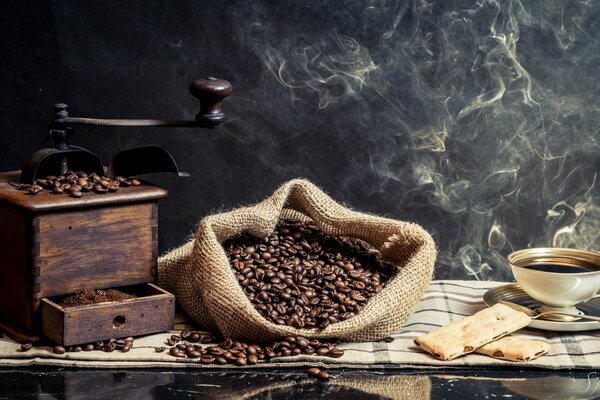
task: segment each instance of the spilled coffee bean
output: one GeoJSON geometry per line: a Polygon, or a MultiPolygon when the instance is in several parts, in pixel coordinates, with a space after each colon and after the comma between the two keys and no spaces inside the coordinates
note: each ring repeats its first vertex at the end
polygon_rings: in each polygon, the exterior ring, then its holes
{"type": "Polygon", "coordinates": [[[22,344],[21,345],[21,350],[22,352],[26,352],[30,350],[33,346],[33,344],[31,343],[24,343],[22,344]]]}
{"type": "Polygon", "coordinates": [[[317,378],[321,379],[326,380],[330,378],[330,374],[326,371],[321,370],[317,375],[317,378]]]}
{"type": "Polygon", "coordinates": [[[327,235],[312,223],[290,220],[281,220],[274,231],[265,241],[246,234],[227,240],[223,245],[239,284],[257,311],[265,318],[276,324],[304,328],[325,328],[330,325],[353,317],[361,311],[369,299],[381,291],[394,274],[394,267],[378,259],[378,252],[371,250],[359,240],[327,235]]]}
{"type": "Polygon", "coordinates": [[[83,347],[83,351],[93,351],[94,349],[94,345],[92,344],[85,344],[83,347]]]}

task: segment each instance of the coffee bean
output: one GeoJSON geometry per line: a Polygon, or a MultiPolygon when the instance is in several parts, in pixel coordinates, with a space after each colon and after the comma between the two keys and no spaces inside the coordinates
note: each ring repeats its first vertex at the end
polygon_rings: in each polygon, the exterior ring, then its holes
{"type": "Polygon", "coordinates": [[[34,195],[42,191],[43,189],[43,187],[39,185],[33,185],[28,188],[29,193],[33,194],[34,195]]]}
{"type": "Polygon", "coordinates": [[[297,337],[297,343],[298,347],[302,349],[306,349],[309,345],[310,344],[308,340],[307,339],[303,337],[299,337],[298,339],[297,337]]]}
{"type": "Polygon", "coordinates": [[[258,362],[258,356],[254,354],[250,354],[249,356],[248,354],[247,360],[246,358],[248,364],[253,365],[257,364],[258,362]]]}
{"type": "Polygon", "coordinates": [[[137,186],[141,185],[141,181],[137,179],[133,178],[130,178],[131,185],[133,186],[137,186]]]}
{"type": "Polygon", "coordinates": [[[310,375],[316,376],[322,371],[318,368],[314,367],[307,369],[307,373],[310,375]]]}
{"type": "Polygon", "coordinates": [[[85,344],[83,347],[83,351],[93,351],[95,347],[94,348],[94,344],[85,344]]]}
{"type": "Polygon", "coordinates": [[[108,189],[103,186],[99,184],[95,184],[93,190],[98,194],[104,194],[108,192],[108,189]]]}
{"type": "Polygon", "coordinates": [[[216,357],[214,360],[215,363],[219,365],[223,365],[227,364],[227,360],[223,357],[216,357]]]}
{"type": "Polygon", "coordinates": [[[200,341],[201,335],[197,332],[192,332],[187,340],[190,342],[195,343],[200,341]]]}
{"type": "Polygon", "coordinates": [[[238,357],[235,361],[235,365],[239,366],[243,366],[247,365],[247,362],[245,357],[238,357]]]}
{"type": "Polygon", "coordinates": [[[52,188],[52,193],[55,194],[62,194],[64,193],[64,189],[62,187],[58,186],[54,186],[53,190],[52,188]]]}
{"type": "Polygon", "coordinates": [[[330,350],[329,351],[327,355],[330,357],[334,358],[338,358],[344,355],[344,351],[338,348],[334,348],[330,350]]]}
{"type": "Polygon", "coordinates": [[[330,374],[326,371],[321,370],[317,375],[317,378],[324,380],[326,380],[330,378],[330,374]]]}
{"type": "Polygon", "coordinates": [[[33,344],[31,343],[24,343],[22,344],[21,345],[21,350],[22,352],[26,352],[30,350],[33,346],[33,344]]]}
{"type": "Polygon", "coordinates": [[[200,358],[200,362],[203,364],[210,364],[214,362],[215,361],[215,357],[208,355],[204,355],[200,358]]]}
{"type": "Polygon", "coordinates": [[[181,358],[185,357],[185,353],[183,351],[176,347],[172,347],[169,352],[169,354],[175,357],[179,357],[181,358]]]}
{"type": "Polygon", "coordinates": [[[187,355],[188,357],[193,359],[196,358],[200,358],[202,355],[202,353],[198,351],[195,350],[190,352],[187,355]]]}
{"type": "Polygon", "coordinates": [[[192,333],[192,331],[188,329],[183,329],[180,336],[182,340],[188,340],[190,337],[192,333]]]}
{"type": "Polygon", "coordinates": [[[316,350],[316,354],[319,356],[324,356],[328,355],[329,351],[329,349],[325,347],[321,347],[316,350]]]}
{"type": "Polygon", "coordinates": [[[102,349],[104,352],[113,352],[116,348],[116,347],[115,343],[113,343],[110,342],[105,344],[104,345],[102,349]]]}
{"type": "Polygon", "coordinates": [[[58,345],[53,348],[53,353],[56,354],[63,354],[67,351],[66,350],[63,346],[58,345]]]}
{"type": "Polygon", "coordinates": [[[82,351],[82,347],[80,346],[76,346],[70,351],[75,352],[80,352],[82,351]]]}
{"type": "Polygon", "coordinates": [[[154,348],[155,352],[160,353],[164,352],[167,349],[164,347],[156,347],[154,348]]]}

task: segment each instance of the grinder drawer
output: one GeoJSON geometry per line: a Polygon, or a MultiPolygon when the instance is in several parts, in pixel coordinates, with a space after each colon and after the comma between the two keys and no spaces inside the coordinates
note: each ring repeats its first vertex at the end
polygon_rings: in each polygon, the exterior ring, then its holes
{"type": "Polygon", "coordinates": [[[135,294],[136,298],[115,302],[63,307],[59,303],[67,296],[59,296],[41,299],[42,330],[44,334],[56,342],[66,346],[131,336],[136,336],[169,330],[173,328],[175,308],[175,296],[151,283],[137,285],[115,288],[126,293],[135,294]]]}

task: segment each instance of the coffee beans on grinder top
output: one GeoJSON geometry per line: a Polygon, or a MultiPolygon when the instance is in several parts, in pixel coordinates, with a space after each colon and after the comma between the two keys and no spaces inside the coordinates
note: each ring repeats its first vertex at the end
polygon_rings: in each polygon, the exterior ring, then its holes
{"type": "Polygon", "coordinates": [[[351,318],[358,314],[372,296],[380,292],[394,273],[394,267],[377,259],[377,252],[370,251],[364,244],[355,239],[334,237],[326,234],[314,224],[297,220],[284,220],[279,222],[274,232],[265,241],[246,234],[230,239],[223,244],[237,279],[256,310],[267,319],[279,325],[287,325],[299,328],[325,328],[329,325],[351,318]]]}
{"type": "Polygon", "coordinates": [[[95,172],[88,175],[85,171],[68,171],[66,174],[57,176],[48,176],[44,179],[36,179],[35,184],[12,184],[19,190],[25,190],[34,195],[44,191],[44,189],[54,194],[67,194],[75,198],[81,198],[85,192],[89,192],[97,194],[104,194],[110,192],[116,192],[121,187],[137,186],[141,185],[141,181],[133,177],[126,178],[118,176],[113,179],[97,175],[95,172]]]}

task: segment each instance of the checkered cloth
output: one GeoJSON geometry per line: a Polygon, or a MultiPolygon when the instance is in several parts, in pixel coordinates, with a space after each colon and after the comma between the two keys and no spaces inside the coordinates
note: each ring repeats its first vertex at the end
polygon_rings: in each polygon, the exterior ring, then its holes
{"type": "MultiPolygon", "coordinates": [[[[324,366],[329,367],[362,368],[447,368],[451,367],[474,368],[500,367],[596,370],[600,370],[600,330],[576,333],[554,332],[530,329],[523,329],[517,334],[528,338],[545,340],[551,344],[551,351],[541,358],[525,363],[497,360],[480,354],[470,354],[451,361],[440,361],[421,351],[413,342],[416,337],[445,324],[470,315],[485,307],[481,297],[489,289],[502,284],[497,282],[459,281],[433,281],[414,313],[400,330],[395,334],[393,342],[342,343],[339,347],[345,351],[343,357],[336,359],[314,356],[300,356],[276,359],[269,363],[261,363],[250,368],[324,366]]],[[[175,358],[166,353],[156,353],[153,347],[164,346],[166,339],[178,331],[174,331],[137,338],[131,351],[127,353],[115,352],[107,353],[99,351],[71,353],[60,355],[53,354],[50,347],[37,347],[27,352],[21,352],[19,344],[6,337],[0,339],[0,366],[54,365],[59,366],[106,368],[142,368],[146,367],[187,368],[228,368],[228,366],[202,365],[196,360],[175,358]]],[[[175,327],[180,328],[185,321],[180,320],[175,327]]]]}

